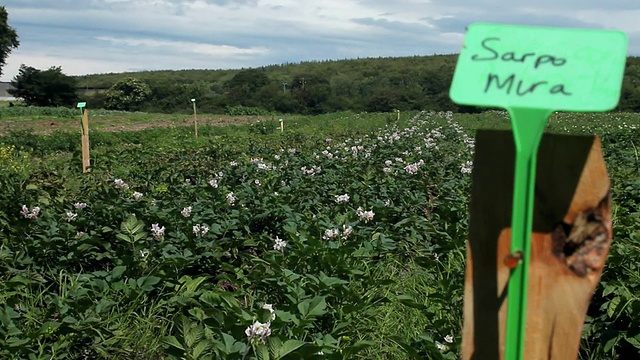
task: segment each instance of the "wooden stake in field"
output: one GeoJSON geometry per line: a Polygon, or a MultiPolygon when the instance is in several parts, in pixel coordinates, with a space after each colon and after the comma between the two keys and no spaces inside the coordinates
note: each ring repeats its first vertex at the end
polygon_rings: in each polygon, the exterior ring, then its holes
{"type": "Polygon", "coordinates": [[[458,104],[500,107],[509,110],[513,136],[479,134],[474,170],[465,291],[463,342],[462,347],[463,359],[576,359],[588,303],[600,277],[611,239],[611,224],[609,183],[598,139],[544,137],[552,142],[546,145],[542,139],[547,120],[554,111],[595,112],[614,109],[619,100],[627,53],[627,35],[619,31],[570,29],[478,23],[469,26],[454,75],[450,93],[452,100],[458,104]]]}
{"type": "Polygon", "coordinates": [[[195,136],[197,139],[198,135],[197,119],[196,106],[196,99],[192,97],[191,101],[193,104],[194,120],[194,124],[195,136]]]}
{"type": "MultiPolygon", "coordinates": [[[[599,138],[594,136],[543,135],[539,150],[535,192],[527,291],[526,331],[524,345],[524,359],[576,359],[582,333],[582,327],[590,300],[600,278],[612,238],[612,225],[610,184],[606,169],[599,138]]],[[[513,174],[515,170],[515,147],[509,131],[477,131],[476,148],[473,170],[464,300],[464,321],[462,339],[462,356],[463,360],[480,359],[509,359],[505,354],[509,279],[511,271],[522,260],[511,256],[513,174]]]]}
{"type": "Polygon", "coordinates": [[[87,173],[89,171],[88,168],[90,166],[89,145],[89,133],[88,112],[86,108],[86,102],[81,102],[77,104],[77,107],[81,109],[82,116],[81,125],[81,135],[82,157],[82,167],[83,173],[87,173]]]}

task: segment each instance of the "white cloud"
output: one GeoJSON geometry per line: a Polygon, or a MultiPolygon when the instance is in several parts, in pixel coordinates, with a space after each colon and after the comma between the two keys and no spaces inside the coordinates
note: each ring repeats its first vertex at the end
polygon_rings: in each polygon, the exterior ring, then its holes
{"type": "Polygon", "coordinates": [[[630,33],[636,33],[640,32],[640,28],[638,19],[640,19],[640,2],[637,10],[630,11],[630,10],[621,11],[615,10],[608,10],[605,16],[602,11],[592,10],[576,11],[575,16],[579,19],[584,21],[596,23],[601,25],[605,28],[621,30],[630,33]]]}
{"type": "Polygon", "coordinates": [[[21,40],[21,48],[10,55],[1,80],[12,79],[21,63],[41,68],[59,64],[67,74],[78,74],[146,69],[233,68],[267,65],[276,63],[372,56],[402,56],[457,52],[462,44],[464,28],[472,22],[481,21],[536,23],[551,26],[581,26],[621,29],[630,35],[630,54],[640,55],[640,3],[635,0],[618,0],[605,5],[598,0],[572,0],[568,1],[544,0],[518,8],[507,0],[477,2],[469,0],[325,0],[316,2],[296,0],[83,0],[4,0],[10,22],[17,30],[21,40]]]}
{"type": "Polygon", "coordinates": [[[125,61],[113,60],[85,59],[78,56],[53,56],[45,54],[18,51],[11,55],[12,60],[3,70],[3,81],[9,81],[16,75],[21,64],[25,64],[40,69],[47,69],[52,66],[61,66],[64,73],[70,75],[80,75],[94,73],[103,73],[127,71],[132,70],[131,65],[125,61]]]}
{"type": "Polygon", "coordinates": [[[210,56],[223,57],[230,57],[244,55],[266,54],[269,50],[263,47],[242,48],[226,45],[215,45],[203,43],[180,41],[172,41],[151,39],[139,38],[118,38],[105,36],[95,37],[95,39],[109,42],[115,45],[125,45],[129,47],[144,47],[158,50],[160,48],[164,51],[179,53],[185,55],[190,53],[210,56]]]}

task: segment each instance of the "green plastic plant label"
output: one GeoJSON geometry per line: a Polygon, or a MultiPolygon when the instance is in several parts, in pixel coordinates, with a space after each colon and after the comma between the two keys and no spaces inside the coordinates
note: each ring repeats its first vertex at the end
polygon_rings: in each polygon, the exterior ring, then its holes
{"type": "Polygon", "coordinates": [[[563,111],[606,111],[615,108],[619,100],[627,53],[627,37],[624,32],[607,30],[571,29],[479,23],[468,26],[463,49],[460,53],[450,92],[451,99],[458,104],[506,108],[549,109],[563,111]]]}
{"type": "Polygon", "coordinates": [[[627,36],[623,32],[602,30],[571,29],[477,23],[467,29],[464,46],[459,56],[450,91],[451,100],[459,104],[506,108],[510,114],[516,150],[512,220],[511,256],[520,259],[511,272],[508,285],[508,301],[505,336],[505,360],[522,360],[524,356],[528,272],[529,268],[537,151],[548,117],[554,110],[567,111],[606,111],[615,108],[619,100],[627,53],[627,36]]]}

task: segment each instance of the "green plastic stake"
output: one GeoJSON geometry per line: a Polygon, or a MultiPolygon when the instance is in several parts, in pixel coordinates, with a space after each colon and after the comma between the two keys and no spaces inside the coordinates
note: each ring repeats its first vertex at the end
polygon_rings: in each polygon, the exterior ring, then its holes
{"type": "Polygon", "coordinates": [[[508,302],[507,307],[505,360],[523,360],[526,325],[526,306],[533,212],[537,151],[548,119],[553,111],[584,112],[608,111],[615,108],[619,100],[627,53],[627,35],[619,31],[557,28],[480,23],[475,23],[468,27],[463,48],[459,56],[450,91],[450,98],[457,104],[505,108],[510,115],[516,151],[512,216],[511,256],[520,260],[511,272],[508,284],[508,302]]]}

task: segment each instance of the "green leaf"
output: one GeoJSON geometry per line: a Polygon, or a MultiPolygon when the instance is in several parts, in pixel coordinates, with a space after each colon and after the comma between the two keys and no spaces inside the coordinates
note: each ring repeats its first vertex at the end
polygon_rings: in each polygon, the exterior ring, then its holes
{"type": "Polygon", "coordinates": [[[236,309],[240,309],[241,307],[237,300],[234,296],[233,294],[227,293],[220,293],[220,297],[229,308],[236,309]]]}
{"type": "Polygon", "coordinates": [[[428,310],[428,307],[425,305],[417,303],[413,297],[409,295],[399,295],[394,298],[399,301],[402,304],[409,307],[420,310],[428,310]]]}
{"type": "Polygon", "coordinates": [[[59,328],[61,325],[62,324],[58,322],[46,321],[41,327],[39,331],[39,334],[45,334],[48,332],[52,332],[59,328]]]}
{"type": "Polygon", "coordinates": [[[350,346],[345,350],[345,358],[350,358],[358,352],[363,350],[374,345],[375,345],[375,343],[371,341],[361,340],[350,346]]]}
{"type": "Polygon", "coordinates": [[[0,321],[3,325],[7,326],[12,323],[11,319],[15,319],[20,317],[20,314],[17,312],[12,308],[6,305],[5,305],[4,309],[0,310],[0,321]]]}
{"type": "Polygon", "coordinates": [[[184,335],[185,345],[188,347],[192,347],[202,339],[203,335],[203,329],[199,326],[195,326],[194,327],[195,323],[192,323],[189,327],[184,333],[184,335]]]}
{"type": "Polygon", "coordinates": [[[326,309],[327,304],[324,296],[319,296],[314,298],[311,302],[309,309],[308,316],[319,316],[324,314],[327,312],[326,309]]]}
{"type": "Polygon", "coordinates": [[[616,345],[619,340],[619,338],[618,337],[614,337],[606,342],[603,349],[605,353],[607,353],[616,345]]]}
{"type": "Polygon", "coordinates": [[[339,343],[337,339],[336,339],[330,334],[325,334],[322,339],[320,343],[324,346],[328,346],[335,347],[339,343]]]}
{"type": "Polygon", "coordinates": [[[12,337],[7,340],[5,344],[9,347],[19,347],[26,344],[30,342],[30,339],[28,338],[23,338],[23,339],[12,337]]]}
{"type": "Polygon", "coordinates": [[[20,275],[16,275],[7,281],[9,285],[17,284],[28,285],[34,282],[30,279],[20,275]]]}
{"type": "Polygon", "coordinates": [[[303,317],[319,316],[324,314],[327,312],[326,309],[327,304],[324,296],[318,296],[310,300],[309,299],[305,300],[298,305],[298,309],[303,317]]]}
{"type": "Polygon", "coordinates": [[[278,352],[277,354],[277,358],[280,359],[293,352],[301,347],[306,344],[304,341],[296,340],[287,340],[281,347],[278,352]]]}
{"type": "Polygon", "coordinates": [[[632,345],[638,349],[640,349],[640,342],[638,339],[631,337],[625,337],[625,339],[628,343],[632,345]]]}
{"type": "Polygon", "coordinates": [[[604,290],[603,291],[602,296],[605,297],[610,294],[614,292],[615,291],[617,287],[610,284],[608,284],[604,286],[604,290]]]}
{"type": "Polygon", "coordinates": [[[142,230],[144,226],[144,223],[140,221],[138,221],[134,226],[132,230],[131,231],[132,234],[136,234],[142,230]]]}
{"type": "Polygon", "coordinates": [[[193,348],[192,355],[193,359],[198,359],[205,351],[209,350],[211,344],[207,341],[201,341],[193,348]]]}
{"type": "Polygon", "coordinates": [[[145,232],[138,232],[140,233],[136,233],[133,237],[133,242],[136,242],[146,237],[147,235],[147,233],[145,232]]]}
{"type": "Polygon", "coordinates": [[[198,307],[194,307],[190,309],[189,308],[188,313],[191,315],[196,319],[200,321],[204,321],[207,317],[207,316],[204,310],[198,307]]]}
{"type": "Polygon", "coordinates": [[[282,341],[277,337],[270,337],[268,341],[268,344],[269,352],[272,358],[277,359],[278,359],[278,351],[279,353],[281,346],[282,348],[282,341]]]}
{"type": "Polygon", "coordinates": [[[616,296],[608,303],[607,310],[607,314],[611,319],[620,303],[620,297],[616,296]]]}
{"type": "Polygon", "coordinates": [[[208,291],[203,293],[200,297],[200,299],[208,305],[215,307],[219,306],[221,302],[221,298],[219,294],[215,291],[208,291]]]}
{"type": "Polygon", "coordinates": [[[12,323],[10,325],[9,323],[8,329],[6,333],[6,335],[10,336],[14,336],[19,335],[24,333],[12,323]]]}
{"type": "Polygon", "coordinates": [[[276,310],[275,313],[278,319],[284,322],[288,322],[293,321],[294,317],[295,318],[297,317],[289,312],[278,310],[276,310]]]}
{"type": "Polygon", "coordinates": [[[115,280],[119,279],[126,270],[126,266],[117,266],[113,268],[111,272],[111,280],[115,280]]]}
{"type": "Polygon", "coordinates": [[[176,348],[184,351],[185,350],[183,346],[177,339],[175,336],[167,336],[163,338],[164,343],[165,343],[176,348]]]}
{"type": "Polygon", "coordinates": [[[180,291],[184,293],[191,293],[195,292],[200,284],[206,280],[208,278],[203,276],[193,279],[190,278],[185,276],[186,277],[182,277],[179,281],[185,283],[181,286],[180,291]]]}
{"type": "Polygon", "coordinates": [[[224,343],[224,347],[219,350],[221,350],[226,354],[230,354],[234,352],[233,350],[233,346],[235,342],[235,341],[234,337],[226,333],[222,333],[223,343],[224,343]]]}
{"type": "Polygon", "coordinates": [[[71,316],[67,316],[62,319],[62,321],[63,323],[76,324],[78,323],[78,321],[75,317],[71,316]]]}
{"type": "Polygon", "coordinates": [[[330,277],[326,275],[323,273],[321,273],[319,279],[323,284],[329,287],[330,287],[337,284],[348,284],[348,282],[339,278],[335,277],[330,277]]]}
{"type": "Polygon", "coordinates": [[[129,236],[125,234],[121,233],[117,233],[119,234],[116,234],[116,238],[120,239],[126,242],[131,242],[131,240],[129,236]]]}
{"type": "Polygon", "coordinates": [[[269,351],[266,345],[262,344],[258,344],[255,348],[256,354],[258,360],[270,360],[269,351]]]}
{"type": "Polygon", "coordinates": [[[161,279],[161,278],[154,276],[147,276],[149,277],[144,277],[137,279],[137,286],[146,291],[151,291],[153,290],[153,286],[157,284],[161,279]]]}

